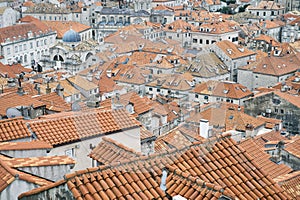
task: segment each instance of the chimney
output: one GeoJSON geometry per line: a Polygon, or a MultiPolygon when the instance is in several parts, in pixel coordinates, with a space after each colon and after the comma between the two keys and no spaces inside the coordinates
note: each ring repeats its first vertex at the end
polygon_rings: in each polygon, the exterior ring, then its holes
{"type": "Polygon", "coordinates": [[[57,95],[63,97],[63,93],[64,89],[61,85],[60,83],[59,83],[56,88],[56,91],[57,95]]]}
{"type": "Polygon", "coordinates": [[[200,136],[207,139],[209,136],[209,121],[205,119],[200,119],[200,128],[199,126],[200,130],[200,136]]]}

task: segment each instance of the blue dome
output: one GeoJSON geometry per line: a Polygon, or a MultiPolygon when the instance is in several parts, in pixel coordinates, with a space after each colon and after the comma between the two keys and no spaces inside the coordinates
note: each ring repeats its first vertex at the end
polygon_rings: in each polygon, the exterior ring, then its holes
{"type": "Polygon", "coordinates": [[[64,41],[62,42],[80,42],[81,40],[79,33],[78,33],[75,31],[71,29],[70,30],[66,32],[63,36],[62,40],[64,41]]]}

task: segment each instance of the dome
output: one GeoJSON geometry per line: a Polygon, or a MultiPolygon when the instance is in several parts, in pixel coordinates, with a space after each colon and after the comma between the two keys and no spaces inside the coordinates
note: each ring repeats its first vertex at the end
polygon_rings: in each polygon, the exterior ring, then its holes
{"type": "Polygon", "coordinates": [[[68,31],[64,33],[66,34],[64,34],[62,39],[64,43],[65,42],[80,42],[81,40],[79,33],[78,33],[75,31],[71,29],[68,31]]]}

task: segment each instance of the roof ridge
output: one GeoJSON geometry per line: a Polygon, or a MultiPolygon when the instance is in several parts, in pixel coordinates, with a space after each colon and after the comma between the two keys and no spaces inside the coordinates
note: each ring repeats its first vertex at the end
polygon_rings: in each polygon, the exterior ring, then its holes
{"type": "MultiPolygon", "coordinates": [[[[92,168],[88,168],[84,170],[75,171],[74,173],[66,174],[64,177],[65,181],[79,175],[82,175],[86,173],[90,173],[103,170],[115,168],[121,166],[123,166],[134,163],[137,161],[141,161],[142,160],[144,161],[153,159],[157,157],[169,156],[174,155],[180,152],[183,152],[191,148],[197,147],[200,146],[204,148],[206,147],[203,145],[209,144],[209,146],[214,142],[220,141],[224,139],[230,138],[231,134],[229,133],[223,133],[219,135],[221,136],[217,136],[207,139],[205,143],[198,142],[194,142],[192,146],[186,146],[181,149],[169,149],[166,151],[162,153],[156,153],[146,156],[142,155],[142,156],[126,159],[123,160],[125,161],[117,161],[113,163],[106,165],[102,165],[98,167],[92,168]]],[[[210,147],[205,148],[209,151],[210,147]]]]}
{"type": "Polygon", "coordinates": [[[136,155],[143,155],[141,154],[140,153],[136,151],[132,148],[126,146],[121,143],[120,143],[115,140],[111,138],[106,137],[102,137],[102,140],[113,145],[118,148],[124,151],[126,151],[130,153],[132,153],[136,155]]]}

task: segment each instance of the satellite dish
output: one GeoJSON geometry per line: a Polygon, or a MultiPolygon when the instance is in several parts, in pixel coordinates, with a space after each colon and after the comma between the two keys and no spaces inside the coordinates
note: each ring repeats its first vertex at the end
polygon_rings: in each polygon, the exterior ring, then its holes
{"type": "Polygon", "coordinates": [[[81,109],[81,107],[78,102],[74,102],[71,107],[72,111],[80,111],[81,109]]]}
{"type": "Polygon", "coordinates": [[[8,108],[6,111],[6,116],[9,118],[13,118],[22,116],[22,114],[18,109],[14,108],[8,108]]]}

